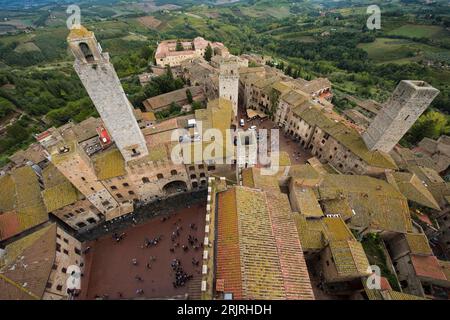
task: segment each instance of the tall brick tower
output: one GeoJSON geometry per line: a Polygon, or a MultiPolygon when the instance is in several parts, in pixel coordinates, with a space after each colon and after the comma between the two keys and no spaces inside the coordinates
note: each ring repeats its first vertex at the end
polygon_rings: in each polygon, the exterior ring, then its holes
{"type": "Polygon", "coordinates": [[[75,58],[74,67],[89,95],[100,115],[106,127],[126,161],[138,158],[148,154],[146,142],[133,113],[133,108],[128,100],[113,66],[109,59],[108,53],[102,53],[102,50],[95,37],[94,33],[89,31],[82,26],[78,26],[70,31],[68,38],[69,46],[75,58]]]}
{"type": "Polygon", "coordinates": [[[400,82],[390,98],[372,122],[367,130],[363,135],[363,139],[370,150],[377,150],[385,152],[390,152],[399,141],[431,103],[435,97],[439,94],[439,91],[424,81],[416,81],[404,80],[400,82]]]}
{"type": "Polygon", "coordinates": [[[232,101],[233,116],[235,120],[237,118],[238,110],[238,105],[239,83],[239,76],[238,65],[235,61],[231,60],[229,61],[225,61],[220,65],[219,84],[219,96],[228,100],[232,101]]]}

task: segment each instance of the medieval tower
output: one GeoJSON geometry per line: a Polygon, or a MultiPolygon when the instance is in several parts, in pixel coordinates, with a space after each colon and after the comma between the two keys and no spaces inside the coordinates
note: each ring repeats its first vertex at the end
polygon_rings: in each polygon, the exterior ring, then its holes
{"type": "Polygon", "coordinates": [[[363,135],[363,139],[370,150],[377,150],[385,152],[390,152],[399,141],[431,103],[435,97],[439,94],[438,90],[423,81],[414,81],[404,80],[400,82],[390,98],[372,122],[367,130],[363,135]]]}
{"type": "Polygon", "coordinates": [[[233,114],[233,118],[236,119],[238,114],[238,105],[239,83],[239,76],[238,65],[235,61],[229,60],[231,61],[225,61],[220,65],[219,86],[219,96],[228,100],[232,101],[233,114]]]}
{"type": "Polygon", "coordinates": [[[113,66],[109,59],[108,53],[102,53],[102,50],[95,37],[94,33],[81,26],[77,26],[76,28],[72,29],[68,37],[68,42],[72,52],[75,57],[74,68],[82,82],[101,117],[104,123],[106,128],[126,161],[138,158],[148,154],[146,142],[133,113],[133,108],[128,100],[113,66]]]}

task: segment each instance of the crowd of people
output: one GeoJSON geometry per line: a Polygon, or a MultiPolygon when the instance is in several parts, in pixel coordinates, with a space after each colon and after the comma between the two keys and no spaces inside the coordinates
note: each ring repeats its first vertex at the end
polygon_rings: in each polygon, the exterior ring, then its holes
{"type": "MultiPolygon", "coordinates": [[[[170,232],[170,237],[171,241],[168,247],[170,252],[173,257],[168,270],[171,274],[173,288],[185,287],[189,281],[195,276],[191,273],[188,273],[182,265],[182,261],[186,253],[192,250],[197,251],[203,247],[203,243],[199,241],[196,235],[197,227],[194,223],[190,223],[188,227],[183,228],[183,223],[182,218],[178,218],[173,224],[173,228],[170,232]]],[[[158,259],[157,255],[148,255],[148,259],[144,259],[135,257],[131,259],[131,265],[141,272],[134,274],[134,280],[138,287],[135,291],[136,296],[144,296],[144,285],[146,277],[146,272],[153,272],[157,269],[154,268],[155,263],[158,259]],[[137,267],[141,265],[145,265],[144,271],[137,267]]],[[[165,235],[161,234],[149,236],[144,237],[143,242],[138,245],[140,250],[145,250],[157,247],[165,240],[165,235]]],[[[126,232],[118,233],[114,232],[112,236],[113,243],[122,243],[126,237],[126,232]]],[[[191,260],[192,268],[188,268],[200,274],[199,268],[202,262],[194,257],[191,260]]],[[[174,220],[173,216],[164,216],[159,220],[163,223],[174,220]]],[[[101,295],[96,295],[95,298],[106,299],[110,297],[106,294],[101,295]]],[[[121,292],[117,292],[117,298],[122,299],[125,295],[121,292]]],[[[160,273],[160,270],[155,271],[160,273]]]]}

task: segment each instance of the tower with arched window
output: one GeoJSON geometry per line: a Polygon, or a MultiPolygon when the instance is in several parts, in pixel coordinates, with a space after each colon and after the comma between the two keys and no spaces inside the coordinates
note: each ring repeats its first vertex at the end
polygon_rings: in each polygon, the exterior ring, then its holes
{"type": "Polygon", "coordinates": [[[126,161],[142,157],[148,154],[146,143],[133,112],[133,108],[126,95],[121,85],[120,81],[110,60],[108,53],[102,52],[102,48],[96,39],[94,33],[81,26],[72,29],[68,37],[69,47],[75,58],[74,67],[103,121],[106,128],[126,161]]]}

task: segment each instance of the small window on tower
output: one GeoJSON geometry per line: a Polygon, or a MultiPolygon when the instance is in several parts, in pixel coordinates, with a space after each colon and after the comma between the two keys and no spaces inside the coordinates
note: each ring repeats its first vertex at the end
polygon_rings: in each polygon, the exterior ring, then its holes
{"type": "Polygon", "coordinates": [[[84,56],[87,62],[92,62],[94,61],[94,57],[89,47],[86,43],[83,42],[79,44],[80,49],[84,56]]]}
{"type": "Polygon", "coordinates": [[[410,116],[411,115],[407,115],[404,120],[406,121],[410,116]]]}
{"type": "Polygon", "coordinates": [[[131,156],[134,157],[139,155],[140,154],[137,150],[133,148],[132,151],[132,152],[131,156]]]}

